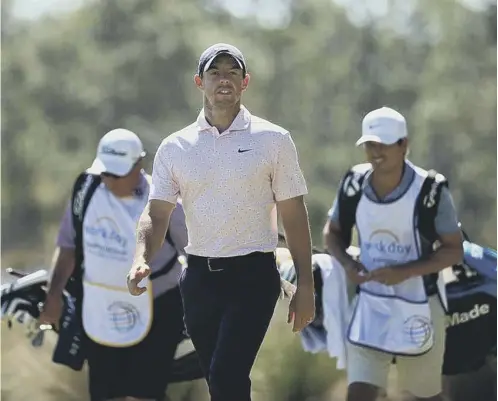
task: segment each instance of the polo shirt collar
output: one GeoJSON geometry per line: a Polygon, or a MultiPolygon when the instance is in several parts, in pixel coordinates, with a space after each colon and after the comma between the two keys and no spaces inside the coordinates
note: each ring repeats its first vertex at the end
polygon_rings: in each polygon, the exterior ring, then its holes
{"type": "MultiPolygon", "coordinates": [[[[236,117],[226,132],[230,131],[234,131],[245,130],[249,127],[251,119],[251,115],[249,111],[242,105],[241,106],[240,110],[236,117]]],[[[204,110],[203,108],[199,114],[197,118],[197,127],[198,131],[204,131],[211,130],[212,126],[208,123],[205,117],[204,110]]]]}

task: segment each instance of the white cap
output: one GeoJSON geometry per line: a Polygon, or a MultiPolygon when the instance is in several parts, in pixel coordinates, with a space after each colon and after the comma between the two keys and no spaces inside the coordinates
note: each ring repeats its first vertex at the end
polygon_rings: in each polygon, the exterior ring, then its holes
{"type": "Polygon", "coordinates": [[[98,146],[97,155],[89,171],[95,174],[108,173],[119,176],[124,176],[128,174],[139,160],[145,156],[145,152],[141,141],[136,134],[128,130],[119,128],[106,133],[101,139],[98,146]]]}
{"type": "Polygon", "coordinates": [[[356,143],[357,146],[367,142],[375,142],[390,145],[395,143],[400,139],[407,137],[406,119],[398,112],[388,107],[382,107],[382,108],[371,111],[364,118],[362,124],[362,136],[356,143]]]}

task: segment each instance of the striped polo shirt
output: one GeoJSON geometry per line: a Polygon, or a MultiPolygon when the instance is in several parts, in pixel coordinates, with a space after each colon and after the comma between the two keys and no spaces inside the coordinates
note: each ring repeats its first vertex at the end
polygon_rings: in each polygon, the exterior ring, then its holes
{"type": "Polygon", "coordinates": [[[298,160],[296,148],[288,131],[252,114],[243,106],[230,127],[223,134],[206,121],[202,110],[196,122],[164,139],[155,156],[149,198],[176,203],[178,196],[182,198],[188,232],[188,244],[185,250],[189,254],[211,257],[227,257],[244,255],[255,251],[272,252],[276,249],[278,238],[276,202],[307,194],[307,187],[298,160]]]}

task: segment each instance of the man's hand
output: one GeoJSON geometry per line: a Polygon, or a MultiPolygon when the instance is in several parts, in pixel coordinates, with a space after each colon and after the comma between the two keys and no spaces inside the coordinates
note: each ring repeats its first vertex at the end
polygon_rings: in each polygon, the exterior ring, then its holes
{"type": "Polygon", "coordinates": [[[165,201],[157,200],[150,200],[144,209],[137,224],[137,231],[136,235],[137,239],[134,260],[131,268],[127,276],[127,284],[130,294],[136,296],[140,295],[146,291],[147,287],[139,287],[138,285],[142,280],[150,275],[151,271],[148,263],[156,252],[162,247],[168,227],[171,214],[176,204],[165,201]]]}
{"type": "Polygon", "coordinates": [[[402,266],[388,266],[381,268],[377,269],[371,272],[370,275],[372,281],[376,281],[382,284],[390,286],[398,284],[412,277],[411,273],[409,269],[402,266]]]}
{"type": "Polygon", "coordinates": [[[371,280],[371,275],[362,264],[356,261],[352,260],[344,266],[345,271],[348,278],[353,284],[359,285],[363,283],[371,280]]]}
{"type": "Polygon", "coordinates": [[[147,287],[139,287],[138,285],[142,280],[150,275],[151,271],[150,267],[144,263],[133,265],[129,272],[127,276],[127,283],[128,289],[130,294],[136,296],[140,295],[146,291],[147,291],[147,287]]]}
{"type": "Polygon", "coordinates": [[[295,293],[290,302],[289,307],[288,319],[287,322],[290,323],[294,320],[293,327],[293,332],[297,332],[303,329],[314,320],[315,314],[314,289],[314,285],[298,285],[295,293]]]}
{"type": "Polygon", "coordinates": [[[344,269],[349,281],[356,285],[359,285],[370,280],[370,274],[365,267],[354,259],[348,253],[346,244],[344,244],[343,237],[339,223],[332,220],[328,220],[325,225],[323,231],[323,235],[325,247],[329,252],[333,256],[337,259],[344,269]]]}
{"type": "Polygon", "coordinates": [[[73,272],[75,267],[75,255],[74,248],[62,247],[56,247],[53,258],[54,260],[54,267],[48,285],[46,298],[40,314],[39,321],[40,325],[51,325],[55,328],[58,329],[64,306],[63,296],[63,292],[67,283],[73,272]]]}
{"type": "Polygon", "coordinates": [[[54,295],[47,295],[46,299],[44,303],[42,311],[40,314],[39,321],[40,325],[51,325],[57,329],[59,329],[59,324],[62,314],[64,304],[63,301],[62,294],[58,296],[54,295]]]}

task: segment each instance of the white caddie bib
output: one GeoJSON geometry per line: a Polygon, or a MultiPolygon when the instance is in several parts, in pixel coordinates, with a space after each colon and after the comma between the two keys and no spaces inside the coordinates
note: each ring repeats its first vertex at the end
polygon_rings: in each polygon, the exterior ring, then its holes
{"type": "Polygon", "coordinates": [[[407,301],[397,297],[386,297],[361,290],[358,296],[353,315],[348,331],[348,340],[354,344],[397,355],[414,356],[421,355],[429,351],[433,345],[433,329],[428,301],[422,301],[418,303],[407,301]]]}
{"type": "MultiPolygon", "coordinates": [[[[432,348],[434,335],[430,309],[422,277],[414,277],[391,287],[374,281],[362,284],[354,306],[353,314],[348,330],[348,340],[354,344],[398,355],[414,356],[424,354],[432,348]]],[[[415,226],[416,220],[414,214],[417,198],[425,177],[417,172],[412,184],[404,195],[396,201],[388,203],[376,203],[363,194],[357,207],[356,224],[360,237],[360,261],[369,272],[387,266],[393,266],[420,259],[420,239],[415,226]]]]}
{"type": "Polygon", "coordinates": [[[149,277],[142,282],[148,287],[148,291],[139,296],[133,296],[128,292],[126,278],[133,261],[136,240],[135,233],[137,223],[140,215],[147,202],[147,195],[137,199],[133,207],[137,211],[132,214],[102,183],[95,192],[88,206],[83,225],[84,272],[83,283],[83,326],[88,337],[99,344],[115,347],[127,347],[138,343],[145,338],[151,327],[153,315],[153,297],[149,277]]]}

